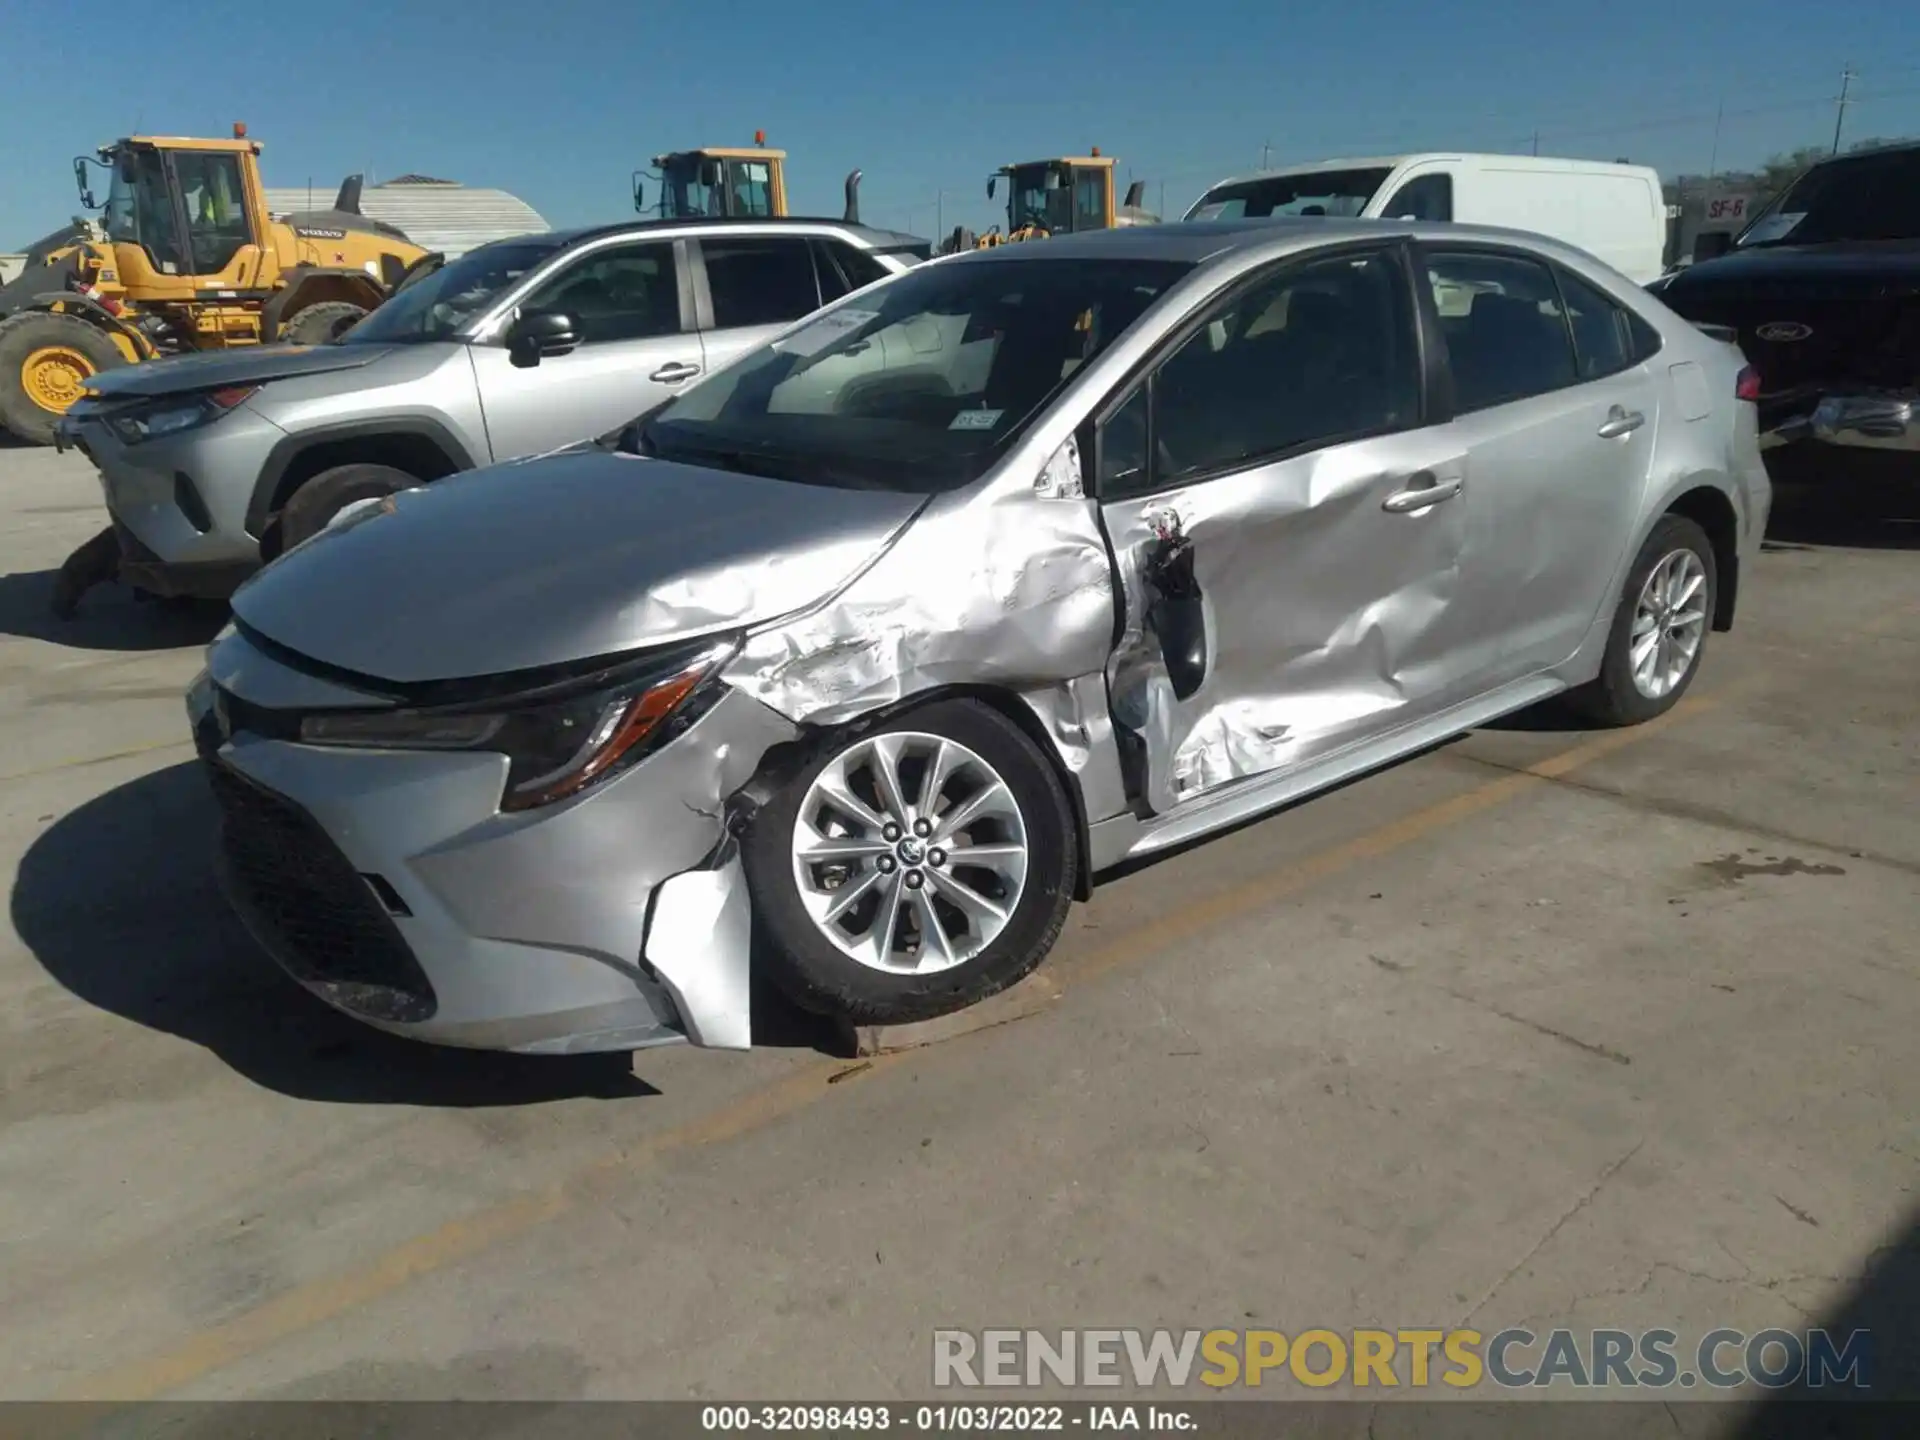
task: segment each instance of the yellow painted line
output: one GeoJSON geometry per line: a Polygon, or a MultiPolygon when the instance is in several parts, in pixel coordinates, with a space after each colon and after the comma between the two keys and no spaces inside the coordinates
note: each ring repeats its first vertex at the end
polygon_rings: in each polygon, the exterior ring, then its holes
{"type": "Polygon", "coordinates": [[[71,769],[88,767],[123,759],[175,749],[191,749],[194,743],[191,739],[156,742],[102,755],[59,761],[48,765],[11,772],[0,773],[0,783],[4,783],[40,777],[71,769]]]}
{"type": "MultiPolygon", "coordinates": [[[[534,1229],[571,1209],[594,1182],[647,1165],[674,1152],[724,1143],[802,1110],[830,1093],[832,1077],[855,1066],[836,1061],[812,1064],[709,1113],[611,1154],[542,1190],[457,1219],[399,1245],[361,1267],[305,1283],[152,1356],[70,1381],[46,1399],[127,1402],[159,1398],[253,1354],[534,1229]]],[[[1731,695],[1759,684],[1757,676],[1708,696],[1687,699],[1655,722],[1602,735],[1451,799],[1441,801],[1303,860],[1180,909],[1088,954],[1050,969],[1048,999],[1065,993],[1059,982],[1090,977],[1222,921],[1253,912],[1362,861],[1375,859],[1725,703],[1731,695]]],[[[903,1062],[917,1051],[879,1054],[857,1064],[860,1079],[903,1062]]]]}

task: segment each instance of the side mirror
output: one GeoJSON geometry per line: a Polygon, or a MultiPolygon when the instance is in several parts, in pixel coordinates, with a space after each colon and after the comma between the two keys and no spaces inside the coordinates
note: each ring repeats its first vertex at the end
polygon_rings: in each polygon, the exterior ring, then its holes
{"type": "Polygon", "coordinates": [[[575,318],[559,312],[534,310],[523,312],[508,329],[506,340],[510,363],[519,368],[530,368],[538,365],[543,357],[562,355],[576,348],[581,340],[575,318]]]}
{"type": "Polygon", "coordinates": [[[990,176],[987,185],[987,196],[990,200],[995,197],[997,184],[997,176],[990,176]]]}
{"type": "Polygon", "coordinates": [[[89,184],[87,174],[87,161],[85,157],[76,157],[73,166],[80,198],[84,208],[91,210],[99,208],[89,184]]]}
{"type": "Polygon", "coordinates": [[[1733,248],[1734,235],[1726,231],[1706,231],[1696,235],[1693,250],[1693,258],[1696,263],[1716,258],[1730,252],[1733,248]]]}
{"type": "Polygon", "coordinates": [[[645,214],[644,185],[639,172],[635,172],[632,178],[632,196],[634,208],[637,213],[645,214]]]}

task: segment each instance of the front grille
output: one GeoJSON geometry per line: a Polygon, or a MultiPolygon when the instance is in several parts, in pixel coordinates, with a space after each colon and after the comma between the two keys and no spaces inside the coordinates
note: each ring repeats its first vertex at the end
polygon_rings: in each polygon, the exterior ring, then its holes
{"type": "Polygon", "coordinates": [[[432,986],[373,889],[309,814],[292,802],[251,781],[217,758],[204,761],[221,813],[221,851],[236,901],[272,942],[280,963],[340,1006],[375,1019],[414,1023],[430,1018],[438,1007],[432,986]]]}

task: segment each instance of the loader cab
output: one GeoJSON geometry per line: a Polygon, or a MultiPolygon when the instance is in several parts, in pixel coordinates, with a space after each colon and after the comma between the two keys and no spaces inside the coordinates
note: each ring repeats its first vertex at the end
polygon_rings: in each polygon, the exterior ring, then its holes
{"type": "MultiPolygon", "coordinates": [[[[662,219],[737,217],[783,217],[788,214],[784,178],[785,152],[758,145],[751,148],[704,148],[655,156],[653,182],[659,186],[655,206],[662,219]]],[[[636,211],[646,213],[649,208],[643,178],[635,176],[634,197],[636,211]]]]}
{"type": "Polygon", "coordinates": [[[1003,166],[988,182],[988,196],[993,199],[1002,180],[1007,187],[1007,234],[1032,228],[1052,234],[1108,229],[1115,225],[1113,174],[1116,160],[1100,156],[1097,149],[1089,156],[1046,159],[1003,166]]]}
{"type": "Polygon", "coordinates": [[[227,279],[245,252],[257,254],[265,212],[257,165],[257,146],[242,139],[218,141],[131,137],[100,148],[95,159],[79,157],[74,166],[83,204],[102,211],[101,225],[107,240],[115,246],[121,283],[138,299],[144,287],[183,291],[179,298],[191,298],[193,278],[227,279]],[[95,199],[91,169],[105,171],[105,201],[95,199]]]}

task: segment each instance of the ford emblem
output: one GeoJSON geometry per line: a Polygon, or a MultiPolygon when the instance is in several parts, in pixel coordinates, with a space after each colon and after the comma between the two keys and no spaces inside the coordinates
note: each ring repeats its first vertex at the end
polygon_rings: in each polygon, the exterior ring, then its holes
{"type": "Polygon", "coordinates": [[[1811,336],[1812,332],[1809,326],[1796,322],[1771,322],[1758,326],[1755,333],[1761,340],[1776,343],[1787,343],[1805,340],[1811,336]]]}

